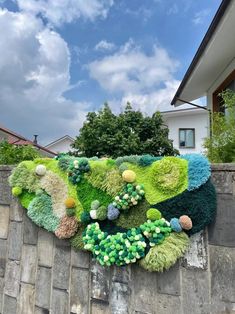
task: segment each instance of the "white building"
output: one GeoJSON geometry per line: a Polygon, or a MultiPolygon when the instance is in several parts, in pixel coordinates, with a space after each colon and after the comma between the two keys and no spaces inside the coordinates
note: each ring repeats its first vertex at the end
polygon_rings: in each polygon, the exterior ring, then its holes
{"type": "Polygon", "coordinates": [[[177,91],[173,99],[171,104],[175,106],[179,106],[184,103],[191,102],[201,97],[206,96],[207,100],[207,108],[214,112],[223,111],[222,101],[218,94],[222,91],[228,89],[235,90],[235,37],[234,33],[235,29],[235,0],[223,0],[214,18],[195,55],[177,91]]]}
{"type": "Polygon", "coordinates": [[[69,151],[73,151],[73,149],[70,145],[74,143],[74,139],[68,135],[66,135],[52,142],[45,146],[46,148],[51,150],[57,153],[68,153],[69,151]]]}
{"type": "Polygon", "coordinates": [[[208,111],[198,108],[189,108],[187,109],[182,109],[163,112],[161,113],[163,117],[165,123],[169,129],[169,138],[173,140],[174,147],[180,151],[180,154],[195,153],[202,153],[204,149],[203,148],[203,143],[204,139],[208,136],[209,121],[208,116],[208,111]]]}

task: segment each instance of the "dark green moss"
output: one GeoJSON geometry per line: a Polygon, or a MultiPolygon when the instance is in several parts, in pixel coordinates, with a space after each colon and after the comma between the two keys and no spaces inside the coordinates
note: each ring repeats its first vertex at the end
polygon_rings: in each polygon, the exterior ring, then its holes
{"type": "Polygon", "coordinates": [[[76,250],[84,250],[84,244],[82,238],[82,234],[84,230],[85,229],[80,227],[78,230],[78,231],[75,235],[75,236],[70,239],[71,246],[76,250]]]}
{"type": "Polygon", "coordinates": [[[133,227],[138,227],[142,224],[147,220],[146,213],[150,206],[147,202],[147,201],[144,200],[135,206],[131,207],[125,212],[121,212],[117,220],[115,220],[116,225],[124,228],[129,229],[133,227]]]}
{"type": "Polygon", "coordinates": [[[200,188],[193,191],[186,191],[181,194],[160,203],[150,206],[156,208],[161,211],[163,217],[168,220],[175,217],[178,218],[182,215],[188,215],[192,219],[193,227],[190,231],[184,231],[189,235],[196,233],[203,229],[214,220],[216,212],[216,194],[215,189],[210,180],[200,187],[200,188]]]}

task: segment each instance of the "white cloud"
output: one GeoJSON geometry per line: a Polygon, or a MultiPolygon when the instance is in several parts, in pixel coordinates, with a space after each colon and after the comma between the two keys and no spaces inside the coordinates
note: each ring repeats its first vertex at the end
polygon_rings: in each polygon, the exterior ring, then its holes
{"type": "Polygon", "coordinates": [[[97,43],[94,49],[97,51],[110,51],[114,50],[116,46],[115,45],[114,43],[109,42],[105,40],[102,40],[98,43],[97,43]]]}
{"type": "Polygon", "coordinates": [[[169,81],[173,78],[172,74],[177,70],[178,62],[170,58],[166,50],[159,46],[154,46],[153,51],[149,56],[141,50],[140,47],[136,46],[132,40],[130,40],[117,52],[112,55],[103,57],[103,59],[94,61],[88,65],[91,78],[97,80],[102,88],[110,92],[135,93],[143,92],[147,90],[151,90],[158,87],[165,81],[169,81]]]}
{"type": "Polygon", "coordinates": [[[202,24],[206,21],[205,20],[210,13],[211,12],[210,9],[205,9],[200,11],[196,13],[195,14],[193,20],[192,19],[193,24],[197,25],[202,24]]]}
{"type": "Polygon", "coordinates": [[[57,26],[59,26],[64,23],[70,23],[77,19],[81,17],[92,21],[99,17],[106,18],[108,11],[113,4],[113,0],[17,0],[18,5],[20,10],[36,15],[40,14],[47,19],[50,24],[57,26]]]}
{"type": "Polygon", "coordinates": [[[175,3],[170,7],[168,8],[167,15],[173,15],[178,13],[179,11],[179,9],[176,3],[175,3]]]}
{"type": "Polygon", "coordinates": [[[4,10],[0,10],[0,29],[4,29],[0,37],[0,88],[1,122],[5,126],[25,135],[30,136],[35,133],[40,135],[39,139],[43,138],[45,142],[68,133],[72,135],[76,135],[84,120],[87,110],[89,110],[89,104],[85,103],[74,102],[65,98],[62,94],[71,88],[69,71],[70,63],[70,55],[68,47],[66,43],[59,34],[44,27],[40,19],[38,19],[27,13],[15,13],[4,10]]]}
{"type": "Polygon", "coordinates": [[[133,40],[130,40],[112,55],[107,56],[99,60],[94,61],[88,65],[91,77],[97,81],[103,89],[109,92],[116,93],[122,100],[112,99],[109,102],[114,111],[118,113],[117,106],[124,108],[128,100],[132,104],[134,108],[142,111],[147,114],[151,114],[157,110],[163,111],[175,109],[170,104],[173,97],[180,82],[174,78],[174,73],[180,63],[170,57],[166,50],[158,45],[154,46],[151,54],[146,54],[140,47],[135,44],[133,40]]]}

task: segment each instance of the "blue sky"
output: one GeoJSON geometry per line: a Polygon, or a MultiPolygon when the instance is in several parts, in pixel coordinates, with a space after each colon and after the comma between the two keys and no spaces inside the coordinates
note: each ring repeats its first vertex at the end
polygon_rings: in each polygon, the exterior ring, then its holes
{"type": "Polygon", "coordinates": [[[1,124],[30,138],[33,134],[38,133],[42,143],[46,143],[65,134],[76,136],[88,111],[98,110],[106,100],[115,112],[122,110],[126,102],[130,101],[135,109],[140,109],[146,114],[151,114],[158,109],[162,111],[171,109],[169,104],[193,57],[221,1],[217,0],[148,0],[144,1],[138,0],[36,0],[0,0],[0,28],[5,30],[0,39],[0,84],[1,124]]]}

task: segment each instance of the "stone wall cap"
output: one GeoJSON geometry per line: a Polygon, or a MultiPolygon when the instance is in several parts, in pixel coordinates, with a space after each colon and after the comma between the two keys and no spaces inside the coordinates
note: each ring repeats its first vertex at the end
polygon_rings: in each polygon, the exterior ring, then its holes
{"type": "Polygon", "coordinates": [[[0,165],[0,171],[10,171],[17,165],[0,165]]]}
{"type": "Polygon", "coordinates": [[[212,171],[235,171],[235,163],[220,163],[216,164],[212,164],[211,167],[212,171]]]}

